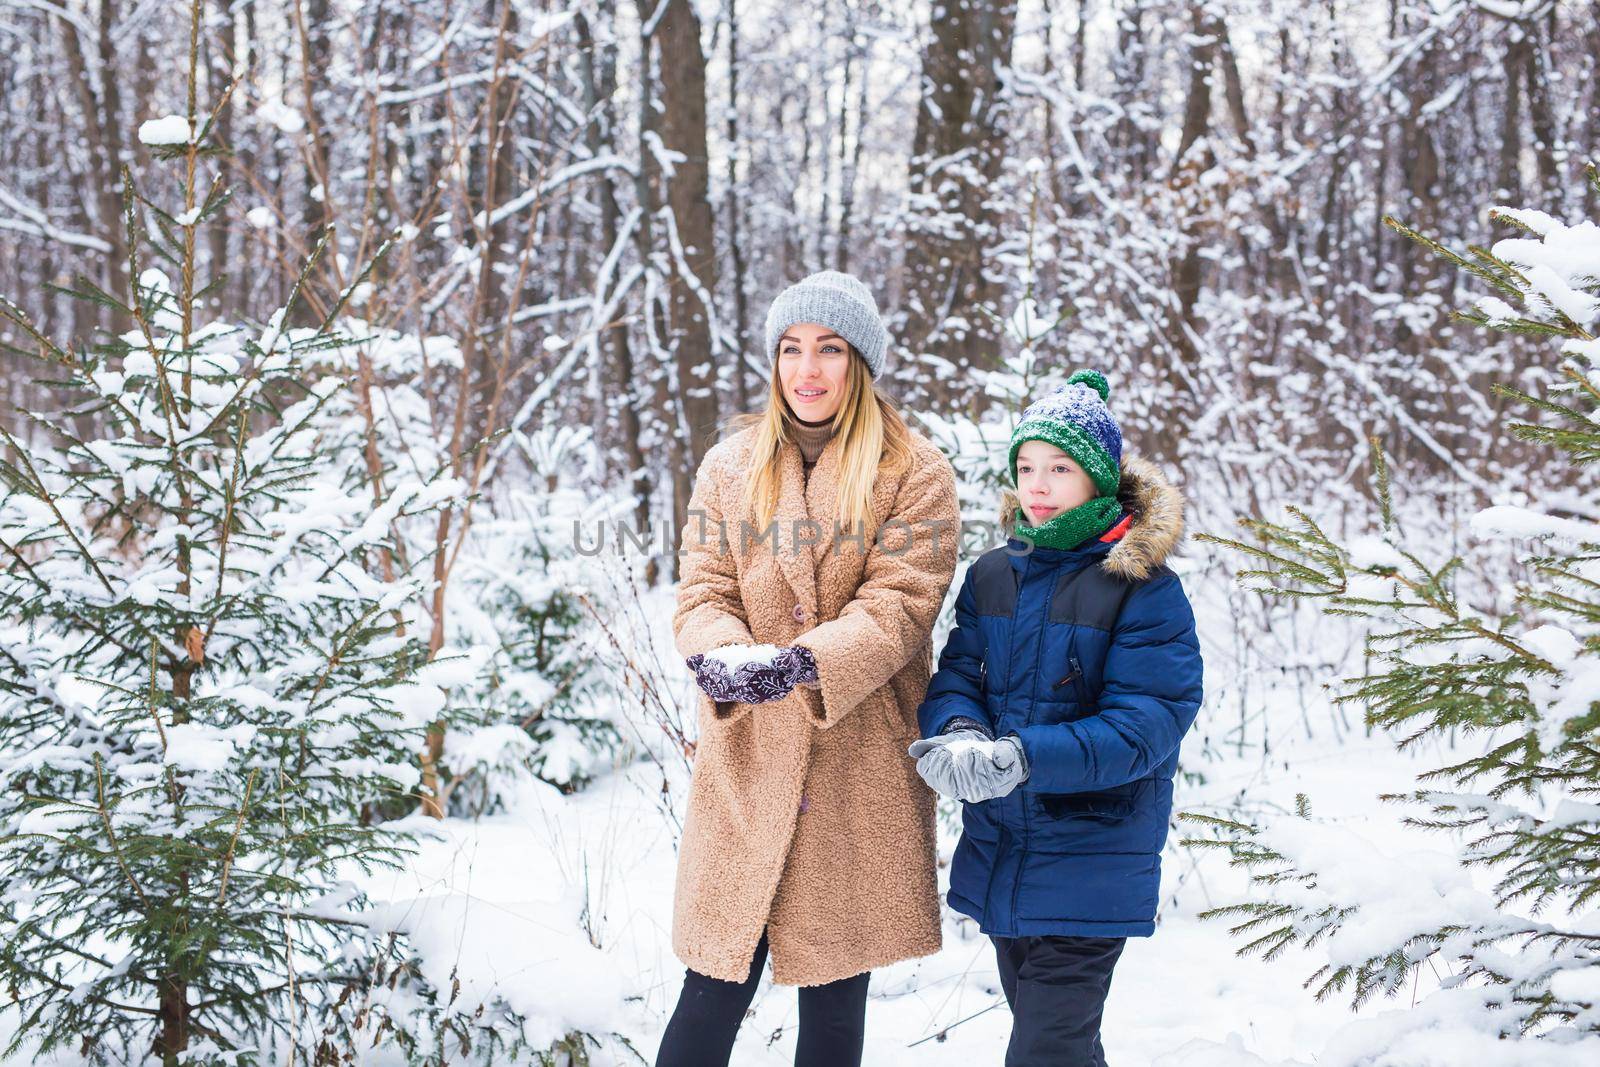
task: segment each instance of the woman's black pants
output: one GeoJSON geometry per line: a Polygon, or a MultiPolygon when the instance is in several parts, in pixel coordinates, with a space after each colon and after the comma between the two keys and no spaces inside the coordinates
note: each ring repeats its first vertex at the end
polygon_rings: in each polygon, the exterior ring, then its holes
{"type": "Polygon", "coordinates": [[[1002,987],[1014,1017],[1013,1030],[1004,1061],[1006,1067],[1107,1067],[1100,1036],[1100,1023],[1114,967],[1126,943],[1125,937],[1047,936],[1013,938],[993,937],[1002,987]]]}
{"type": "MultiPolygon", "coordinates": [[[[767,937],[764,931],[755,951],[749,975],[742,983],[713,979],[689,968],[677,1006],[667,1027],[656,1060],[656,1067],[726,1067],[738,1029],[753,999],[768,953],[767,937]]],[[[866,1001],[870,971],[823,985],[799,987],[799,1028],[795,1067],[859,1067],[862,1061],[866,1001]]]]}

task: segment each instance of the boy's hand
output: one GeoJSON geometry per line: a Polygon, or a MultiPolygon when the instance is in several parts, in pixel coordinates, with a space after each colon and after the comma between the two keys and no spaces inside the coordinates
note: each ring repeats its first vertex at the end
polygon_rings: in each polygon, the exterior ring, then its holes
{"type": "Polygon", "coordinates": [[[968,795],[961,798],[972,803],[1006,796],[1029,776],[1028,762],[1020,741],[1015,735],[1008,735],[993,742],[989,749],[987,760],[978,761],[972,772],[975,782],[968,795]]]}
{"type": "Polygon", "coordinates": [[[980,788],[979,767],[988,761],[993,742],[992,735],[982,723],[966,718],[953,719],[941,735],[913,742],[908,748],[908,754],[917,760],[917,772],[931,788],[944,795],[967,801],[980,788]]]}

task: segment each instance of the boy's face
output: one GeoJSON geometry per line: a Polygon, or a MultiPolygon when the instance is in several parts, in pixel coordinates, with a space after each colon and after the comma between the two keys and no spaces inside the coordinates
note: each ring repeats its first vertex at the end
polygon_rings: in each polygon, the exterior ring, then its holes
{"type": "Polygon", "coordinates": [[[802,323],[793,325],[785,331],[778,344],[777,371],[784,396],[793,412],[803,421],[816,422],[832,418],[843,403],[851,350],[845,340],[825,327],[816,324],[802,323]]]}
{"type": "Polygon", "coordinates": [[[1024,442],[1018,451],[1016,463],[1017,489],[1024,515],[1032,526],[1036,526],[1095,498],[1097,494],[1093,481],[1066,453],[1051,443],[1037,439],[1024,442]]]}

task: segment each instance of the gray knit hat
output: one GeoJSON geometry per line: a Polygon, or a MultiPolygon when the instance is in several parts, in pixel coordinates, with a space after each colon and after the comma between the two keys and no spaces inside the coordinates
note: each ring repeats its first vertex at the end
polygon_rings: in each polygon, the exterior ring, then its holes
{"type": "Polygon", "coordinates": [[[830,329],[845,339],[862,355],[874,379],[880,375],[884,366],[888,335],[871,292],[859,279],[841,272],[824,269],[783,290],[772,302],[765,321],[766,348],[770,363],[775,361],[777,344],[786,329],[797,323],[814,323],[830,329]]]}

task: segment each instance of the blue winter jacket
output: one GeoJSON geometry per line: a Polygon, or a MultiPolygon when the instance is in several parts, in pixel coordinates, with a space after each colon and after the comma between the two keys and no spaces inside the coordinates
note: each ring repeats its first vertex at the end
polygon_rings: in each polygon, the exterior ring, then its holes
{"type": "Polygon", "coordinates": [[[1030,777],[1006,797],[963,805],[963,833],[953,858],[948,903],[976,920],[986,934],[1010,937],[1050,935],[1147,936],[1154,932],[1161,855],[1167,834],[1180,741],[1194,720],[1202,698],[1202,665],[1191,607],[1177,576],[1162,563],[1181,537],[1183,498],[1152,464],[1131,458],[1123,463],[1122,500],[1127,520],[1101,538],[1069,550],[1034,548],[1015,536],[970,564],[955,603],[956,620],[918,713],[923,737],[937,736],[957,716],[986,723],[997,736],[1015,733],[1026,752],[1030,777]]]}

